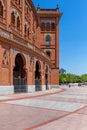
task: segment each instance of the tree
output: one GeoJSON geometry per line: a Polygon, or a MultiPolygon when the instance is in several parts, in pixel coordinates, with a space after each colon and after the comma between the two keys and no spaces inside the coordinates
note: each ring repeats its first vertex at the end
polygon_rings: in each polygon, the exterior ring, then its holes
{"type": "Polygon", "coordinates": [[[79,75],[77,75],[69,73],[68,74],[64,73],[60,73],[60,75],[59,82],[62,83],[74,83],[87,82],[87,74],[79,75]]]}

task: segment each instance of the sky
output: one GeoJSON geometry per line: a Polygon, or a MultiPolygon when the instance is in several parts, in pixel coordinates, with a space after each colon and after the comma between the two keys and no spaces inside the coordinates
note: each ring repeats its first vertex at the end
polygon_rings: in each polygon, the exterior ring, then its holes
{"type": "Polygon", "coordinates": [[[56,8],[57,3],[59,6],[59,11],[63,13],[62,17],[61,17],[59,26],[60,26],[60,35],[59,39],[60,43],[60,68],[64,68],[65,69],[67,73],[71,73],[79,75],[87,73],[87,0],[32,0],[36,8],[39,2],[41,8],[56,8]]]}

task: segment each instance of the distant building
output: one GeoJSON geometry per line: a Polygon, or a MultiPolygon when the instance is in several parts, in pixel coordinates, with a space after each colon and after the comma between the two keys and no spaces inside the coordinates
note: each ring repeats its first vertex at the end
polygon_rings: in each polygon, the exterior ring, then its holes
{"type": "Polygon", "coordinates": [[[30,92],[42,90],[50,89],[50,87],[55,86],[59,84],[59,21],[62,14],[62,13],[59,12],[58,8],[54,9],[40,9],[39,5],[37,9],[36,10],[31,0],[0,0],[0,94],[11,94],[17,92],[30,92]]]}

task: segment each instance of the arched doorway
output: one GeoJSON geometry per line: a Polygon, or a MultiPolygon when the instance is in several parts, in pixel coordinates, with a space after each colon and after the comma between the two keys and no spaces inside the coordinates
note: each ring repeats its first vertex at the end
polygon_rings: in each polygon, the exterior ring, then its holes
{"type": "Polygon", "coordinates": [[[35,72],[35,90],[37,91],[41,91],[41,66],[39,61],[36,62],[36,66],[35,69],[36,67],[35,72]]]}
{"type": "Polygon", "coordinates": [[[15,65],[13,71],[13,80],[14,88],[14,92],[19,92],[17,93],[22,92],[26,92],[26,79],[27,81],[26,75],[26,71],[24,65],[25,67],[25,63],[24,60],[21,55],[22,54],[17,54],[15,60],[15,65]]]}
{"type": "Polygon", "coordinates": [[[46,66],[45,74],[45,78],[46,90],[49,89],[48,86],[48,67],[46,66]]]}

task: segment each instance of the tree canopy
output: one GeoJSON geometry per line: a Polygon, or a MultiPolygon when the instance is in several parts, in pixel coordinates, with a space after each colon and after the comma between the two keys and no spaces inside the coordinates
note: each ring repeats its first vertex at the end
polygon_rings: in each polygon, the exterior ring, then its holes
{"type": "Polygon", "coordinates": [[[71,73],[64,74],[60,73],[59,82],[62,83],[74,83],[87,82],[87,74],[80,75],[70,74],[71,73]]]}

